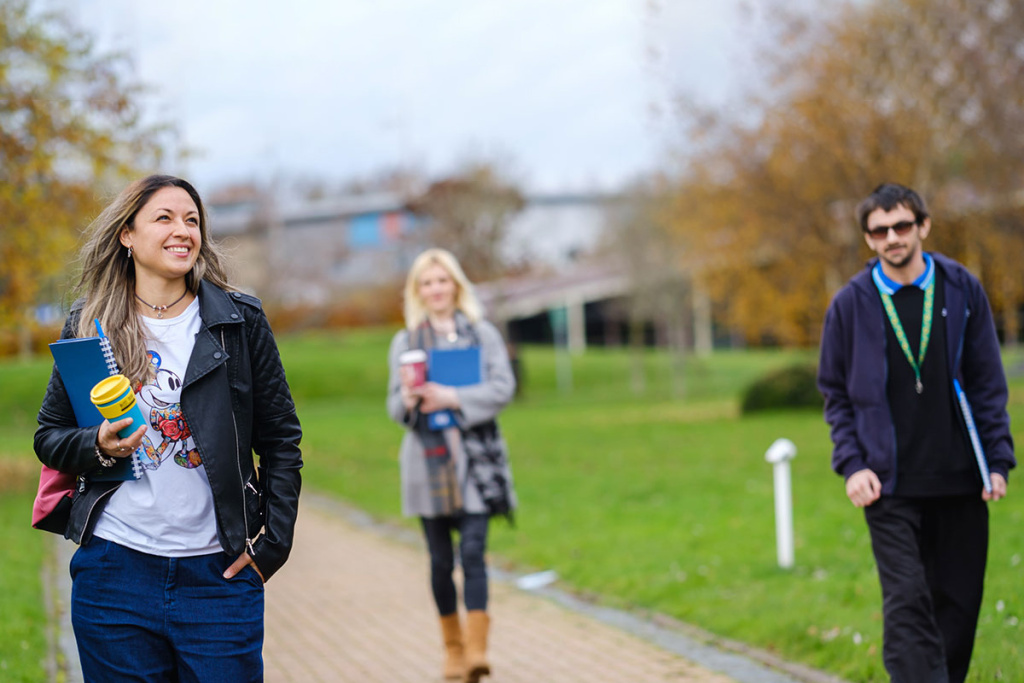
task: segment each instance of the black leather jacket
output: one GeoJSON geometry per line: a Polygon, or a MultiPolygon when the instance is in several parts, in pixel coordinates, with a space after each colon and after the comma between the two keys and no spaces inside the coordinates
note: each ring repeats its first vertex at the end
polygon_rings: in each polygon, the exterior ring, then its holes
{"type": "MultiPolygon", "coordinates": [[[[266,580],[285,563],[292,545],[301,479],[300,426],[273,334],[257,298],[238,292],[229,293],[203,280],[199,289],[201,326],[187,368],[181,391],[182,411],[204,463],[212,489],[219,541],[226,552],[236,556],[247,550],[266,580]],[[259,455],[259,476],[252,456],[259,455]]],[[[60,375],[54,369],[39,413],[34,445],[38,459],[53,469],[80,475],[65,536],[77,543],[88,542],[98,515],[120,482],[91,482],[88,474],[99,466],[94,450],[99,427],[78,428],[60,375]]],[[[73,307],[61,337],[73,337],[81,309],[73,307]]]]}

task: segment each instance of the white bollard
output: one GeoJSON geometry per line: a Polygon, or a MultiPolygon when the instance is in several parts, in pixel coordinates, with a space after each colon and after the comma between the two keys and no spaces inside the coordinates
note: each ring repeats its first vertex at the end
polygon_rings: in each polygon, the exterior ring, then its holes
{"type": "Polygon", "coordinates": [[[777,550],[778,565],[785,570],[794,567],[794,536],[793,527],[790,461],[796,456],[797,450],[792,441],[781,437],[775,441],[766,452],[765,457],[768,462],[773,464],[777,550]]]}

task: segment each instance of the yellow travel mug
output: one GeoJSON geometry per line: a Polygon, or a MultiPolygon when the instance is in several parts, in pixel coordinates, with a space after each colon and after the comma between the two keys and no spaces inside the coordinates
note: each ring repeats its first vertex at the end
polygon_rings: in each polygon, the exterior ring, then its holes
{"type": "Polygon", "coordinates": [[[135,395],[131,388],[131,384],[127,377],[119,374],[110,376],[96,384],[90,392],[90,398],[105,419],[111,422],[127,417],[133,418],[132,424],[118,431],[118,435],[123,438],[127,438],[137,430],[140,426],[145,424],[145,419],[136,401],[135,395]]]}

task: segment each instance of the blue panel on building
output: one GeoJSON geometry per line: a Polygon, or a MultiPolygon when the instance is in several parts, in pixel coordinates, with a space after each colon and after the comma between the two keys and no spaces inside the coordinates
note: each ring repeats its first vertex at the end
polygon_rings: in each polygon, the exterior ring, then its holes
{"type": "Polygon", "coordinates": [[[381,246],[380,213],[369,213],[351,217],[349,229],[349,244],[351,248],[357,249],[362,248],[376,247],[381,246]]]}
{"type": "Polygon", "coordinates": [[[425,218],[409,212],[405,212],[403,215],[404,218],[402,228],[403,234],[412,234],[418,231],[421,227],[427,223],[425,218]]]}

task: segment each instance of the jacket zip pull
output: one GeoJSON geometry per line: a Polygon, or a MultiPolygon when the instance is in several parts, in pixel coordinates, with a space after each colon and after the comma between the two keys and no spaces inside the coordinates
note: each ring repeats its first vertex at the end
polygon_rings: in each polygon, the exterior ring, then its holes
{"type": "MultiPolygon", "coordinates": [[[[251,557],[255,557],[255,552],[252,539],[247,537],[245,541],[248,551],[251,557]]],[[[245,484],[245,488],[249,489],[255,495],[259,496],[257,489],[253,485],[251,481],[247,481],[245,484]]],[[[244,509],[244,502],[243,507],[244,509]]],[[[247,518],[246,523],[247,525],[247,518]]]]}

